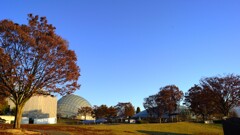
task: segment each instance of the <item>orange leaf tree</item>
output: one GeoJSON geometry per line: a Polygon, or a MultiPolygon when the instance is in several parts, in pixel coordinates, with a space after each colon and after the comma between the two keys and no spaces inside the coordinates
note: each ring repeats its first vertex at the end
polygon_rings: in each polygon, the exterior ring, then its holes
{"type": "Polygon", "coordinates": [[[162,115],[168,113],[169,117],[169,119],[171,115],[176,114],[177,110],[180,105],[180,102],[182,98],[183,94],[183,93],[177,86],[173,85],[167,85],[167,86],[160,88],[160,90],[157,94],[153,95],[150,96],[144,99],[144,104],[143,102],[144,107],[150,115],[150,116],[155,117],[156,115],[159,119],[160,124],[161,123],[162,115]]]}
{"type": "Polygon", "coordinates": [[[175,85],[167,85],[167,86],[160,88],[160,90],[158,94],[157,93],[157,97],[156,100],[157,104],[162,104],[164,111],[164,112],[168,113],[170,119],[170,116],[175,112],[176,112],[180,104],[180,102],[183,96],[183,92],[175,85]]]}
{"type": "Polygon", "coordinates": [[[188,106],[191,111],[195,113],[195,115],[199,115],[202,116],[203,121],[204,121],[209,118],[210,115],[214,114],[216,110],[214,102],[212,100],[214,96],[215,98],[215,94],[214,94],[210,91],[206,89],[200,85],[193,85],[195,86],[191,87],[185,95],[185,102],[184,104],[188,106]]]}
{"type": "Polygon", "coordinates": [[[127,122],[130,122],[130,118],[135,114],[135,110],[133,105],[131,105],[133,104],[129,102],[123,103],[119,102],[115,107],[117,110],[117,116],[121,118],[128,118],[129,121],[127,122]]]}
{"type": "Polygon", "coordinates": [[[234,107],[238,106],[238,104],[240,100],[240,75],[230,74],[225,75],[227,76],[220,76],[210,77],[204,78],[200,80],[200,84],[203,88],[206,91],[210,91],[213,96],[208,99],[214,103],[216,109],[216,112],[220,113],[223,115],[228,117],[230,112],[234,107]]]}
{"type": "Polygon", "coordinates": [[[88,106],[84,106],[86,107],[82,107],[78,108],[78,114],[82,115],[83,117],[84,115],[84,119],[85,121],[88,115],[92,115],[93,109],[90,107],[88,106]]]}
{"type": "Polygon", "coordinates": [[[68,42],[55,33],[55,27],[47,23],[46,17],[33,16],[32,14],[28,14],[28,25],[24,24],[20,25],[10,20],[4,20],[0,21],[0,95],[7,95],[12,100],[16,107],[16,112],[14,124],[14,128],[20,128],[20,124],[22,116],[22,110],[26,102],[33,96],[37,94],[50,93],[57,93],[64,95],[73,92],[81,86],[77,82],[80,75],[80,70],[76,63],[77,59],[75,52],[68,49],[68,42]]]}

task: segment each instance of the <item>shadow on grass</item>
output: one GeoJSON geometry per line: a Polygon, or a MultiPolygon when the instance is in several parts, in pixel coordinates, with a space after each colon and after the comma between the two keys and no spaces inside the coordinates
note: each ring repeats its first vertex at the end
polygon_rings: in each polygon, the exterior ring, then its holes
{"type": "Polygon", "coordinates": [[[138,132],[143,133],[150,135],[191,135],[189,134],[184,134],[178,133],[164,132],[152,131],[138,130],[138,132]]]}

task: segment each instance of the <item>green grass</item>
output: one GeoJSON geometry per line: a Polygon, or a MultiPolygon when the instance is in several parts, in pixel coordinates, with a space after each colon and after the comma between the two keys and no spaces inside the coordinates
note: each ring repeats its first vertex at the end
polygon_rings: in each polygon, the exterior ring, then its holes
{"type": "MultiPolygon", "coordinates": [[[[157,135],[193,135],[223,135],[223,130],[221,125],[213,124],[207,124],[193,123],[183,122],[179,122],[177,123],[173,123],[153,124],[129,124],[109,125],[89,125],[84,127],[89,128],[90,128],[98,130],[110,130],[113,134],[120,135],[130,134],[134,134],[157,135]]],[[[83,127],[85,126],[80,126],[83,127]]]]}

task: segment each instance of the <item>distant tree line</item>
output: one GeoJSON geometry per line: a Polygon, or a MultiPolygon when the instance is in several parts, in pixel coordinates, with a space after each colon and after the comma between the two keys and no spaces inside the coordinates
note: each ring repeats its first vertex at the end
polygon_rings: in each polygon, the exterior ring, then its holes
{"type": "MultiPolygon", "coordinates": [[[[122,120],[128,119],[128,120],[135,114],[135,110],[133,105],[129,102],[125,102],[127,103],[119,103],[115,106],[111,106],[109,107],[106,105],[101,105],[99,106],[95,105],[92,107],[82,107],[78,109],[78,114],[84,116],[84,117],[86,121],[86,116],[91,116],[97,119],[105,119],[109,122],[122,122],[122,120]],[[121,121],[116,121],[119,119],[121,121]]],[[[139,109],[140,111],[140,108],[139,109]]]]}
{"type": "Polygon", "coordinates": [[[230,117],[232,109],[240,104],[240,76],[233,74],[227,74],[229,75],[221,76],[207,77],[200,79],[200,83],[196,84],[192,87],[183,95],[183,93],[177,86],[173,85],[168,85],[164,87],[160,88],[160,90],[157,94],[151,95],[144,99],[143,105],[147,112],[149,113],[150,117],[158,117],[160,123],[163,114],[168,114],[169,118],[177,113],[179,113],[176,115],[187,114],[190,112],[196,116],[201,116],[202,120],[206,120],[210,119],[214,116],[219,118],[230,117]],[[185,112],[180,112],[179,108],[180,106],[180,102],[184,98],[183,104],[189,108],[189,112],[185,110],[185,112]]]}

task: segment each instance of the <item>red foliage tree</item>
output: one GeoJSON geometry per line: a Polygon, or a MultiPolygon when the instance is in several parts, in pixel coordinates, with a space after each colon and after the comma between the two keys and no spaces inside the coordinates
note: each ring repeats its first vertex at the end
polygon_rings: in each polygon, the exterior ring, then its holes
{"type": "Polygon", "coordinates": [[[170,117],[172,113],[174,113],[177,109],[182,98],[183,94],[183,93],[177,86],[173,85],[168,85],[166,86],[162,88],[161,87],[159,92],[156,96],[156,101],[159,107],[163,107],[162,108],[164,111],[164,113],[168,113],[169,117],[170,117]]]}
{"type": "Polygon", "coordinates": [[[117,116],[121,118],[128,118],[130,122],[130,118],[135,114],[135,110],[133,105],[129,102],[125,102],[127,103],[118,103],[115,107],[117,110],[117,116]]]}
{"type": "Polygon", "coordinates": [[[96,104],[93,108],[93,115],[96,119],[105,118],[109,115],[107,114],[108,112],[108,107],[106,105],[96,106],[96,104]]]}
{"type": "Polygon", "coordinates": [[[93,109],[91,107],[85,106],[87,107],[82,107],[78,109],[78,114],[83,115],[86,121],[87,114],[88,115],[92,115],[93,109]]]}
{"type": "Polygon", "coordinates": [[[125,106],[124,116],[125,115],[127,117],[132,117],[135,113],[135,108],[134,107],[131,103],[125,106]]]}
{"type": "Polygon", "coordinates": [[[0,21],[0,94],[9,96],[9,97],[16,106],[16,114],[14,124],[14,128],[20,128],[20,124],[22,116],[22,110],[26,102],[33,96],[37,94],[50,93],[54,92],[59,93],[62,95],[74,92],[80,86],[77,82],[80,75],[79,68],[76,63],[77,59],[74,51],[68,49],[68,42],[55,33],[55,27],[47,23],[46,17],[40,17],[29,14],[28,17],[28,24],[19,25],[10,20],[4,20],[0,21]]]}
{"type": "Polygon", "coordinates": [[[215,114],[219,113],[223,115],[224,116],[229,116],[229,114],[230,110],[237,106],[240,100],[240,76],[238,75],[230,74],[223,77],[219,76],[203,78],[200,80],[200,84],[195,86],[190,89],[189,90],[185,97],[185,101],[192,111],[197,114],[201,114],[204,119],[205,115],[215,114]]]}
{"type": "Polygon", "coordinates": [[[116,117],[117,116],[117,112],[116,108],[115,108],[112,106],[110,106],[107,111],[107,118],[109,119],[113,117],[116,117]]]}
{"type": "Polygon", "coordinates": [[[173,85],[167,85],[167,86],[160,88],[160,90],[157,94],[149,96],[149,97],[144,99],[144,103],[143,104],[144,107],[147,111],[152,117],[158,117],[159,119],[160,124],[161,122],[162,116],[164,113],[168,113],[170,118],[172,113],[174,113],[179,105],[180,100],[182,99],[183,93],[177,86],[173,85]]]}
{"type": "Polygon", "coordinates": [[[5,97],[2,95],[0,95],[0,115],[5,115],[5,114],[10,112],[10,109],[6,100],[7,97],[5,97]]]}
{"type": "Polygon", "coordinates": [[[112,120],[110,119],[117,116],[117,112],[116,108],[115,108],[111,106],[109,107],[105,105],[97,106],[95,105],[93,108],[93,116],[97,119],[103,118],[108,119],[108,121],[112,120]]]}
{"type": "Polygon", "coordinates": [[[185,105],[187,105],[189,107],[190,111],[194,112],[197,115],[201,115],[203,120],[207,119],[211,114],[215,113],[216,109],[214,103],[212,99],[214,96],[211,92],[207,90],[200,86],[196,85],[193,86],[193,87],[189,89],[187,93],[185,95],[185,105]]]}
{"type": "Polygon", "coordinates": [[[150,116],[151,117],[158,117],[160,121],[161,124],[161,119],[164,112],[163,107],[161,103],[156,101],[157,97],[157,94],[154,95],[152,95],[144,99],[144,101],[143,105],[146,110],[150,116]]]}
{"type": "Polygon", "coordinates": [[[237,106],[240,100],[240,77],[239,75],[229,74],[227,75],[222,77],[220,76],[204,78],[205,79],[201,79],[200,84],[204,89],[211,92],[213,96],[208,98],[210,98],[213,101],[218,113],[220,113],[224,115],[225,116],[229,116],[229,113],[231,109],[237,106]]]}

